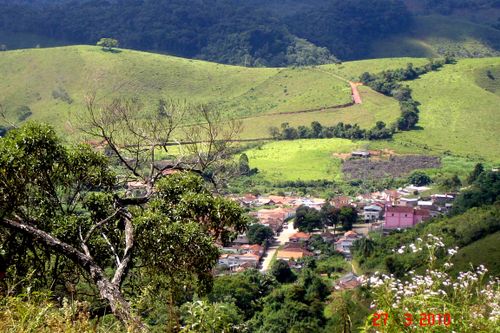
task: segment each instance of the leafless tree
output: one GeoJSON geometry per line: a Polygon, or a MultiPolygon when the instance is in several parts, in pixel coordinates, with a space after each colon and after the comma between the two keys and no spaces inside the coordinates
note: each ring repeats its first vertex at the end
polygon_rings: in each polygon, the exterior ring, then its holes
{"type": "Polygon", "coordinates": [[[122,166],[126,169],[129,176],[144,183],[147,189],[145,197],[149,195],[153,189],[155,183],[165,170],[189,170],[202,175],[217,187],[225,179],[230,176],[228,164],[231,148],[242,130],[241,121],[226,119],[220,111],[205,105],[192,105],[186,102],[169,99],[160,101],[155,112],[145,112],[141,103],[136,100],[115,99],[110,102],[101,103],[97,101],[96,94],[92,93],[86,96],[86,114],[79,122],[79,127],[83,132],[101,140],[119,161],[122,166]],[[159,152],[176,157],[170,160],[159,162],[157,157],[159,152]],[[171,151],[174,146],[176,151],[171,151]]]}

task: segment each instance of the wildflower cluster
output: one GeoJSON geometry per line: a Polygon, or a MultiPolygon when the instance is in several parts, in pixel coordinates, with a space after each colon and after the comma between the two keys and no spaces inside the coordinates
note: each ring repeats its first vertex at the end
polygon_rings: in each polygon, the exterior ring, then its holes
{"type": "MultiPolygon", "coordinates": [[[[446,313],[452,321],[449,327],[436,325],[431,331],[436,332],[469,332],[484,331],[493,332],[500,324],[500,280],[495,280],[484,284],[484,279],[487,269],[482,265],[471,271],[459,273],[458,277],[453,277],[447,272],[453,265],[450,260],[457,252],[459,248],[446,249],[441,238],[429,234],[425,240],[419,239],[414,243],[395,250],[398,254],[424,252],[429,260],[427,269],[424,274],[419,274],[413,271],[408,272],[403,279],[397,279],[392,274],[388,275],[376,273],[364,282],[369,287],[374,300],[370,307],[379,313],[387,314],[388,319],[384,328],[384,332],[409,332],[428,331],[430,327],[421,327],[418,321],[404,320],[408,317],[424,314],[432,314],[434,322],[434,315],[442,316],[446,313]],[[446,253],[445,258],[446,262],[440,268],[435,268],[437,250],[446,253]]],[[[366,323],[365,331],[370,332],[374,330],[371,317],[366,323]]]]}

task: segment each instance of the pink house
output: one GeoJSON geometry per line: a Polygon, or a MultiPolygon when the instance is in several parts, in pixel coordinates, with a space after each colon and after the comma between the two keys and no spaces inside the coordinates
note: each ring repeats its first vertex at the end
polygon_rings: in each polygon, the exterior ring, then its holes
{"type": "Polygon", "coordinates": [[[416,209],[412,207],[398,206],[392,206],[394,207],[387,206],[385,213],[385,220],[384,229],[410,228],[423,221],[430,218],[430,211],[425,209],[416,209]]]}

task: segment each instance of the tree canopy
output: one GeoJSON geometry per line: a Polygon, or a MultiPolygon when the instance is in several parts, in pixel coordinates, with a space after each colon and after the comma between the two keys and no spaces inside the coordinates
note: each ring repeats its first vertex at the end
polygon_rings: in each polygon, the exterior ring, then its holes
{"type": "Polygon", "coordinates": [[[8,272],[15,268],[17,275],[24,276],[34,268],[35,274],[33,283],[65,295],[64,287],[68,281],[77,281],[82,278],[92,281],[90,288],[99,293],[95,296],[107,301],[114,315],[128,326],[143,327],[141,319],[133,313],[122,287],[129,273],[147,270],[167,277],[171,284],[189,284],[200,293],[208,291],[211,285],[211,269],[215,266],[219,253],[214,241],[225,243],[246,228],[246,222],[238,205],[208,191],[201,177],[190,172],[181,172],[159,180],[155,185],[155,191],[138,201],[121,197],[119,179],[112,170],[107,157],[94,151],[87,145],[65,146],[49,126],[31,123],[20,128],[11,130],[0,142],[0,238],[8,272]],[[141,262],[141,268],[135,266],[141,262]]]}

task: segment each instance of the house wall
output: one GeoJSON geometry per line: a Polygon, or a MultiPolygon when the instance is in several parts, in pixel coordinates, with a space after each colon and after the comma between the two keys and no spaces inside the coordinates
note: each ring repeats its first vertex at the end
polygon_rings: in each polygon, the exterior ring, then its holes
{"type": "Polygon", "coordinates": [[[415,214],[411,213],[386,212],[386,215],[384,228],[388,229],[405,228],[412,227],[414,224],[414,215],[415,214]]]}

